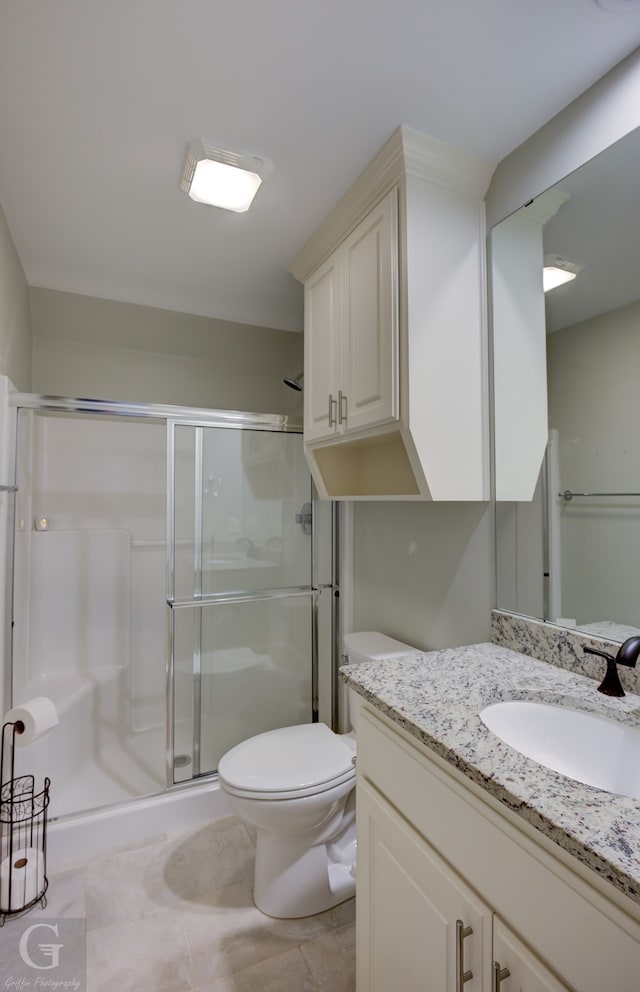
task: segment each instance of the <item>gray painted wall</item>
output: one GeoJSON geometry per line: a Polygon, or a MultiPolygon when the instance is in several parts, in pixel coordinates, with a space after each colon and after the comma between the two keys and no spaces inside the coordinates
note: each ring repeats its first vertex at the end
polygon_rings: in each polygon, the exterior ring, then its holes
{"type": "Polygon", "coordinates": [[[51,290],[32,288],[30,292],[33,327],[33,391],[38,393],[182,405],[302,416],[300,395],[285,387],[282,376],[296,374],[302,369],[303,335],[51,290]]]}
{"type": "MultiPolygon", "coordinates": [[[[560,490],[599,492],[639,492],[640,440],[637,413],[640,361],[640,301],[553,333],[548,337],[548,364],[550,425],[559,431],[560,490]]],[[[560,507],[560,527],[562,558],[562,614],[583,623],[606,620],[640,626],[638,591],[640,572],[640,501],[634,497],[622,499],[576,499],[560,507]]]]}
{"type": "Polygon", "coordinates": [[[490,611],[495,604],[493,570],[492,509],[486,504],[394,502],[368,502],[355,505],[354,513],[354,566],[353,629],[379,630],[420,648],[432,649],[489,640],[490,611]]]}
{"type": "Polygon", "coordinates": [[[6,375],[17,389],[24,391],[31,388],[31,331],[28,290],[25,275],[14,245],[11,234],[2,208],[0,205],[0,374],[6,375]]]}

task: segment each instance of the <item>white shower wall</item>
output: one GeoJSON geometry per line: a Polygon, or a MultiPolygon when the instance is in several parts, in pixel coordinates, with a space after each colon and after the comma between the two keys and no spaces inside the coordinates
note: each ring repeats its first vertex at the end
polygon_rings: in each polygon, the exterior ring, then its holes
{"type": "Polygon", "coordinates": [[[50,696],[58,707],[66,738],[83,758],[93,760],[101,772],[82,784],[84,800],[75,795],[60,803],[68,784],[68,754],[56,769],[53,735],[41,742],[47,746],[30,752],[29,761],[46,763],[39,771],[52,777],[55,812],[61,813],[163,789],[165,781],[164,754],[166,699],[166,429],[164,423],[87,416],[79,418],[25,410],[20,412],[14,584],[13,703],[41,694],[50,696]],[[78,724],[78,734],[69,733],[69,723],[78,724]]]}

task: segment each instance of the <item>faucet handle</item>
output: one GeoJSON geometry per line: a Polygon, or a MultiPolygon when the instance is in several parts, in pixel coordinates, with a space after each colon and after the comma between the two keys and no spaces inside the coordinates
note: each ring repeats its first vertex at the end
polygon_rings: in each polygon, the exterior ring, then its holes
{"type": "Polygon", "coordinates": [[[622,664],[628,667],[635,667],[640,651],[640,636],[632,636],[621,645],[615,658],[611,654],[595,648],[583,647],[583,652],[603,657],[607,662],[607,667],[604,679],[598,689],[601,693],[616,697],[623,697],[625,693],[618,675],[617,665],[622,664]]]}
{"type": "Polygon", "coordinates": [[[640,636],[634,635],[627,639],[620,647],[615,660],[618,664],[622,664],[629,667],[635,668],[637,660],[640,655],[640,636]]]}

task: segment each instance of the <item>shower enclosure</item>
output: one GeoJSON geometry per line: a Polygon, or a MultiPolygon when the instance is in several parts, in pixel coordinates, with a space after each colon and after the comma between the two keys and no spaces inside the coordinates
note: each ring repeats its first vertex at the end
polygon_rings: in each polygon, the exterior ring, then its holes
{"type": "Polygon", "coordinates": [[[15,705],[40,694],[53,698],[60,716],[60,727],[20,752],[19,759],[30,772],[51,777],[51,817],[62,817],[162,793],[215,772],[220,756],[233,745],[264,730],[320,718],[333,722],[333,514],[331,505],[314,502],[299,426],[289,424],[285,417],[15,395],[17,451],[13,572],[13,637],[10,697],[15,705]]]}

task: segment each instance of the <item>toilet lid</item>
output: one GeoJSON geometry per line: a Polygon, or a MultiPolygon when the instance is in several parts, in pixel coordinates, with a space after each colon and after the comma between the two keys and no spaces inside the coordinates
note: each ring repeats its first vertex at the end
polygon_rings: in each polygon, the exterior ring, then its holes
{"type": "Polygon", "coordinates": [[[353,750],[324,724],[314,723],[283,728],[258,735],[238,745],[225,754],[219,762],[218,775],[231,789],[268,795],[309,791],[318,791],[318,787],[345,779],[354,774],[353,750]]]}

